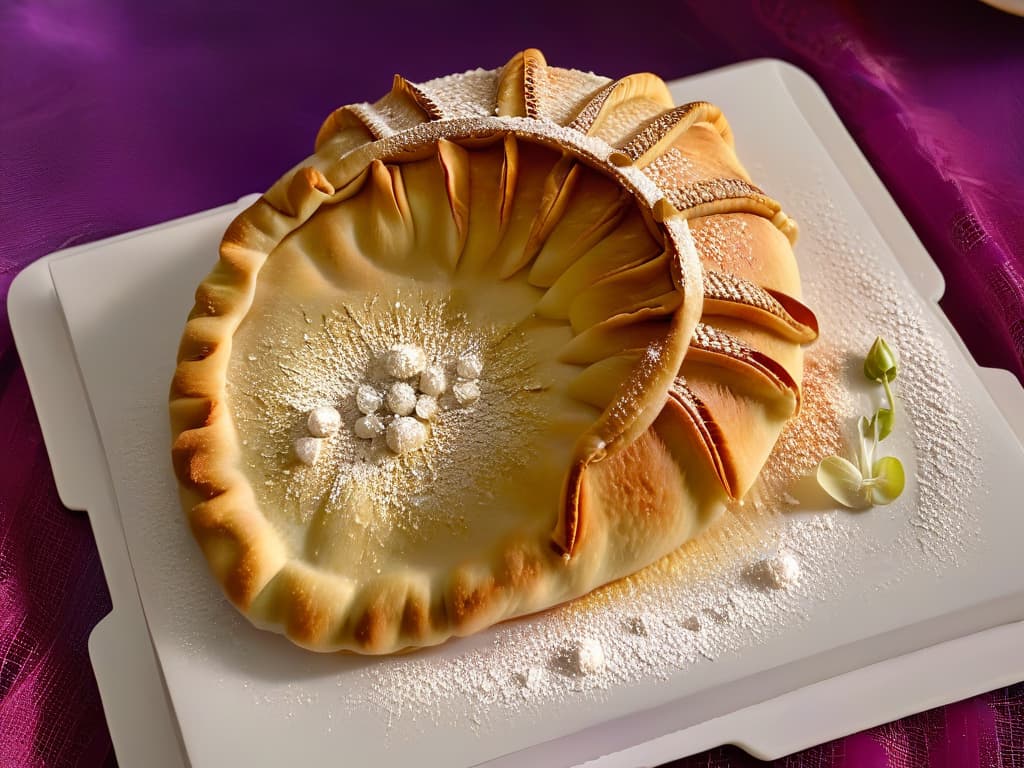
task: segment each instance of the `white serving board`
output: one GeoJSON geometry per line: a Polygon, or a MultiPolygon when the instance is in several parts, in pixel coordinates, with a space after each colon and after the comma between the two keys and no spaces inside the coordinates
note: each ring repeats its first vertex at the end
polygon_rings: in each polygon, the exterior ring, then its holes
{"type": "MultiPolygon", "coordinates": [[[[153,744],[171,745],[182,738],[183,754],[196,768],[224,764],[277,765],[343,754],[353,762],[391,763],[572,765],[594,759],[602,765],[649,765],[730,740],[768,758],[896,717],[1024,678],[1024,660],[1011,651],[1023,643],[1024,585],[1013,552],[1024,531],[1023,517],[1004,514],[1020,506],[999,480],[1024,470],[1024,453],[991,398],[1021,427],[1024,399],[1015,380],[1004,372],[977,370],[950,332],[957,371],[985,426],[985,470],[991,474],[986,508],[1003,512],[983,521],[985,549],[971,553],[950,578],[902,579],[897,600],[879,600],[869,617],[853,614],[694,669],[667,684],[626,686],[598,706],[554,707],[510,722],[500,733],[476,734],[457,722],[403,735],[401,722],[388,730],[370,714],[327,724],[322,707],[298,706],[279,696],[259,702],[251,687],[294,679],[297,697],[337,698],[338,680],[367,660],[312,656],[241,624],[214,592],[180,522],[166,455],[167,427],[162,406],[184,313],[195,285],[209,269],[219,236],[240,204],[57,255],[28,269],[11,289],[10,311],[64,502],[90,512],[116,608],[95,632],[91,647],[115,743],[123,765],[154,765],[153,744]],[[148,556],[155,536],[166,551],[176,553],[188,577],[173,588],[210,590],[195,628],[184,629],[148,556]],[[205,643],[201,623],[210,621],[239,624],[226,648],[188,647],[205,643]],[[125,472],[141,459],[159,468],[149,473],[125,472]],[[819,706],[840,694],[850,705],[841,710],[819,706]],[[157,646],[146,640],[146,619],[157,646]],[[151,412],[154,392],[160,413],[151,412]]],[[[793,156],[811,168],[859,231],[876,237],[949,329],[934,304],[942,292],[941,277],[815,85],[801,72],[778,62],[754,62],[672,84],[683,100],[696,94],[722,105],[760,179],[770,190],[772,173],[794,173],[793,156]]],[[[158,749],[169,765],[177,765],[170,749],[158,749]]]]}

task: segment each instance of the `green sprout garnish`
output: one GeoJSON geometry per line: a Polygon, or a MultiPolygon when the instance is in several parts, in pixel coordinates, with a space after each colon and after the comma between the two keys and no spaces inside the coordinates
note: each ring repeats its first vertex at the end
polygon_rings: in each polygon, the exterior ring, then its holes
{"type": "Polygon", "coordinates": [[[880,337],[876,337],[865,359],[864,368],[865,375],[869,380],[881,382],[883,380],[890,382],[896,378],[898,368],[895,356],[888,344],[880,337]]]}
{"type": "Polygon", "coordinates": [[[879,407],[870,422],[879,424],[879,440],[883,440],[891,434],[894,422],[895,404],[890,384],[896,377],[898,368],[896,359],[894,354],[886,342],[880,337],[876,337],[865,360],[863,369],[866,377],[870,380],[880,383],[883,387],[887,398],[888,408],[879,407]]]}
{"type": "Polygon", "coordinates": [[[894,353],[882,338],[877,337],[864,362],[864,373],[867,378],[883,385],[888,407],[878,407],[871,418],[861,417],[858,421],[858,449],[855,463],[840,456],[830,456],[822,460],[817,469],[817,482],[834,499],[845,506],[855,508],[888,504],[898,498],[905,486],[905,476],[902,464],[897,457],[889,456],[875,458],[879,443],[891,434],[895,420],[895,401],[890,384],[896,378],[898,367],[894,353]]]}

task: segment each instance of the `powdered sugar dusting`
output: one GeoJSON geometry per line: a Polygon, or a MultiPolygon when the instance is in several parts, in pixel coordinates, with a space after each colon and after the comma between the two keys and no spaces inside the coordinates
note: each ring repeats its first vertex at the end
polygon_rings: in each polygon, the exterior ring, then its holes
{"type": "Polygon", "coordinates": [[[814,227],[805,232],[806,239],[812,240],[816,253],[833,254],[833,266],[809,287],[811,306],[821,307],[842,289],[856,296],[858,312],[846,314],[847,334],[858,341],[861,358],[876,335],[887,337],[899,358],[900,371],[896,386],[902,429],[916,465],[914,476],[918,504],[907,528],[895,543],[907,568],[925,563],[956,564],[958,553],[970,545],[971,531],[975,530],[971,508],[963,503],[965,494],[978,486],[979,469],[977,417],[947,375],[951,368],[948,356],[926,321],[924,303],[900,288],[904,279],[882,264],[865,237],[848,235],[850,228],[842,214],[825,193],[821,182],[814,188],[785,190],[787,199],[814,213],[814,227]]]}
{"type": "Polygon", "coordinates": [[[753,239],[746,214],[704,216],[690,224],[692,235],[698,250],[708,266],[731,273],[739,270],[748,270],[754,262],[753,239]]]}
{"type": "MultiPolygon", "coordinates": [[[[163,401],[176,338],[135,329],[139,305],[152,299],[164,330],[179,323],[182,307],[161,305],[166,275],[111,300],[105,310],[115,319],[101,343],[116,341],[116,404],[104,412],[104,387],[97,387],[97,422],[120,439],[105,440],[124,513],[123,520],[151,630],[175,704],[202,728],[210,713],[232,712],[240,722],[275,722],[281,727],[258,732],[248,748],[302,735],[333,734],[332,746],[371,742],[376,752],[419,753],[419,732],[458,742],[453,748],[465,753],[498,743],[497,733],[528,733],[564,713],[603,713],[593,703],[638,689],[654,698],[672,690],[697,690],[694,679],[719,679],[735,670],[734,661],[758,656],[757,644],[770,640],[772,652],[803,629],[817,640],[839,606],[871,625],[876,614],[856,612],[856,602],[902,606],[904,597],[879,585],[873,565],[900,562],[916,582],[933,571],[947,577],[960,556],[975,574],[981,553],[971,552],[974,498],[961,503],[980,483],[972,445],[976,421],[944,372],[939,330],[927,322],[928,307],[917,300],[901,276],[877,272],[885,246],[870,232],[859,238],[819,187],[772,188],[803,226],[798,251],[809,305],[819,312],[824,335],[809,351],[802,415],[784,434],[756,493],[694,543],[637,575],[574,604],[410,655],[387,658],[313,655],[251,627],[223,598],[176,507],[164,442],[153,439],[167,430],[163,401]],[[899,433],[889,440],[908,468],[909,490],[894,506],[857,513],[828,512],[799,480],[821,455],[842,451],[871,388],[858,387],[858,363],[876,333],[884,333],[901,355],[899,433]],[[784,547],[800,564],[801,578],[794,588],[767,589],[743,577],[745,568],[784,547]],[[562,662],[580,636],[599,641],[607,663],[599,675],[574,675],[562,662]]],[[[198,274],[208,265],[192,253],[182,257],[198,274]]],[[[288,422],[300,425],[303,411],[296,404],[288,422]]],[[[266,350],[253,349],[248,362],[262,361],[266,350]]],[[[125,262],[125,274],[135,275],[138,259],[125,262]]]]}
{"type": "Polygon", "coordinates": [[[643,170],[660,186],[666,189],[671,189],[677,185],[697,181],[707,177],[706,173],[696,166],[691,158],[682,154],[677,148],[672,147],[659,156],[643,170]]]}
{"type": "MultiPolygon", "coordinates": [[[[821,189],[783,191],[783,197],[802,218],[804,236],[799,247],[807,303],[818,311],[823,338],[808,350],[801,412],[786,428],[755,489],[704,534],[643,571],[548,613],[503,624],[475,637],[411,655],[375,659],[347,677],[335,700],[320,699],[317,706],[333,712],[372,711],[390,724],[402,723],[404,739],[445,719],[462,718],[483,734],[501,726],[504,717],[515,712],[538,712],[561,701],[601,701],[612,689],[645,680],[653,685],[800,626],[827,609],[829,599],[855,587],[868,562],[900,562],[897,572],[927,564],[939,571],[956,562],[957,553],[970,544],[970,507],[957,503],[964,489],[976,485],[978,472],[970,410],[944,376],[945,354],[926,322],[922,303],[902,290],[900,277],[881,268],[874,243],[856,236],[821,189]],[[844,452],[854,421],[872,395],[859,370],[864,354],[876,334],[887,336],[900,356],[901,372],[897,387],[901,428],[887,446],[903,458],[915,480],[894,506],[851,515],[823,505],[809,474],[824,455],[844,452]],[[873,540],[861,515],[896,515],[907,521],[895,540],[873,540]],[[580,639],[588,639],[601,648],[603,664],[588,665],[588,674],[579,674],[580,639]],[[759,568],[785,552],[766,578],[759,568]]],[[[457,356],[470,343],[462,338],[453,339],[448,354],[457,356]]],[[[391,337],[408,338],[405,327],[391,337]]]]}
{"type": "Polygon", "coordinates": [[[433,99],[447,116],[454,118],[492,116],[496,95],[498,76],[498,70],[477,69],[461,73],[437,78],[421,85],[421,89],[433,99]]]}
{"type": "MultiPolygon", "coordinates": [[[[859,601],[899,606],[903,598],[879,586],[872,565],[892,563],[948,576],[960,553],[974,573],[981,553],[971,552],[973,499],[960,504],[980,483],[972,445],[976,421],[945,375],[938,331],[926,321],[928,311],[900,276],[886,272],[875,278],[885,245],[869,232],[860,239],[820,188],[804,185],[771,189],[803,225],[798,249],[809,304],[820,313],[824,335],[809,351],[802,414],[784,434],[755,494],[698,540],[640,574],[565,607],[406,656],[375,658],[311,654],[253,628],[225,602],[174,503],[175,485],[167,468],[166,445],[153,437],[167,432],[163,401],[176,339],[164,331],[180,322],[181,306],[165,306],[165,272],[133,292],[120,291],[104,309],[114,321],[99,343],[116,346],[109,377],[117,386],[96,387],[94,403],[112,465],[141,596],[175,705],[193,715],[182,731],[224,711],[251,725],[258,720],[282,726],[257,732],[247,748],[304,735],[335,732],[332,746],[372,741],[375,751],[420,752],[419,731],[455,741],[464,754],[498,742],[497,733],[526,732],[562,713],[587,711],[587,704],[639,687],[654,698],[673,688],[691,690],[702,672],[712,678],[733,672],[733,660],[757,655],[757,644],[771,639],[773,650],[804,628],[817,639],[836,605],[845,610],[859,601]],[[857,387],[859,359],[876,333],[885,333],[901,355],[899,431],[891,448],[907,463],[909,490],[894,506],[857,513],[837,513],[820,506],[800,480],[821,455],[842,451],[871,388],[857,387]],[[767,589],[744,578],[744,568],[784,548],[800,562],[801,578],[793,588],[767,589]],[[562,661],[581,636],[599,641],[607,663],[598,675],[574,676],[562,661]],[[158,311],[160,333],[135,324],[146,301],[158,311]],[[897,529],[898,535],[872,538],[872,532],[897,529]]],[[[185,253],[181,259],[199,275],[207,258],[185,253]]],[[[802,158],[832,168],[826,154],[800,149],[802,158]]],[[[98,380],[83,355],[83,373],[91,387],[98,380]]],[[[135,276],[140,260],[124,260],[124,274],[135,276]]],[[[287,417],[299,425],[303,412],[297,403],[287,417]]],[[[266,350],[253,349],[246,359],[262,361],[266,350]]],[[[856,615],[870,625],[875,614],[856,615]]],[[[828,182],[846,189],[841,177],[828,182]]]]}
{"type": "Polygon", "coordinates": [[[808,233],[801,245],[807,302],[818,310],[824,338],[807,352],[803,408],[785,431],[755,490],[703,535],[647,569],[546,614],[493,628],[489,640],[453,654],[390,658],[365,669],[356,706],[381,709],[392,720],[465,707],[473,726],[483,731],[500,726],[501,712],[541,708],[555,701],[581,698],[601,700],[612,688],[645,679],[659,681],[807,622],[820,604],[850,588],[865,563],[875,558],[904,560],[908,568],[924,559],[941,569],[955,562],[957,551],[968,544],[969,513],[955,503],[963,481],[971,485],[978,476],[973,434],[962,435],[970,413],[952,385],[932,372],[942,369],[944,353],[928,329],[919,301],[906,299],[896,275],[877,269],[878,261],[864,241],[839,234],[850,229],[821,190],[790,190],[786,198],[800,210],[808,233]],[[875,333],[896,342],[901,355],[900,396],[904,442],[895,448],[915,472],[915,481],[893,507],[859,514],[897,514],[907,517],[903,533],[895,541],[875,541],[866,535],[857,515],[823,506],[809,475],[823,456],[845,452],[850,429],[870,389],[859,384],[859,365],[875,333]],[[573,669],[583,637],[600,646],[604,664],[583,676],[573,669]],[[845,303],[828,300],[838,294],[850,296],[849,305],[866,306],[864,314],[844,312],[845,303]]]}
{"type": "MultiPolygon", "coordinates": [[[[260,337],[258,362],[238,366],[231,386],[232,406],[244,427],[243,457],[267,479],[255,489],[265,508],[273,510],[283,524],[329,517],[333,526],[344,522],[332,509],[353,510],[344,520],[345,529],[329,541],[363,541],[362,559],[385,558],[396,546],[396,531],[409,542],[463,534],[467,488],[488,486],[485,473],[493,435],[501,434],[507,448],[526,438],[513,425],[529,422],[536,398],[523,385],[536,377],[534,362],[523,332],[504,325],[473,321],[436,293],[410,288],[372,297],[298,324],[295,319],[306,311],[297,306],[282,312],[275,329],[260,337]],[[328,441],[320,442],[317,460],[298,466],[282,450],[281,436],[306,437],[304,413],[325,402],[337,408],[346,427],[328,441]],[[480,373],[484,378],[463,381],[442,394],[430,414],[430,403],[421,403],[422,421],[412,416],[419,404],[415,385],[390,378],[395,371],[417,382],[428,364],[454,373],[461,362],[463,370],[480,373]]],[[[509,448],[508,467],[528,458],[509,448]]]]}

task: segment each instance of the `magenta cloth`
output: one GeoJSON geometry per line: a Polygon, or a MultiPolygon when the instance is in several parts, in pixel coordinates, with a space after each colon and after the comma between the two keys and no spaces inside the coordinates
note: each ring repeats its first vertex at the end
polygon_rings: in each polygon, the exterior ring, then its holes
{"type": "MultiPolygon", "coordinates": [[[[8,0],[0,4],[0,289],[6,318],[6,292],[17,271],[49,252],[216,206],[267,187],[282,171],[307,154],[321,119],[339,104],[376,98],[388,89],[394,71],[417,81],[478,66],[497,67],[521,47],[540,47],[552,63],[618,76],[647,69],[670,79],[750,58],[773,56],[793,61],[816,77],[946,277],[945,309],[979,363],[1024,371],[1024,21],[970,0],[954,3],[823,3],[789,0],[622,3],[619,12],[577,12],[554,2],[474,3],[459,9],[435,4],[292,2],[267,10],[259,3],[8,0]]],[[[26,384],[6,320],[0,324],[0,768],[113,765],[110,742],[86,651],[87,634],[111,606],[87,520],[61,508],[26,384]]],[[[906,768],[910,766],[1024,767],[1024,686],[1017,685],[860,733],[778,761],[778,765],[906,768]]],[[[760,765],[732,747],[677,762],[688,767],[760,765]]]]}

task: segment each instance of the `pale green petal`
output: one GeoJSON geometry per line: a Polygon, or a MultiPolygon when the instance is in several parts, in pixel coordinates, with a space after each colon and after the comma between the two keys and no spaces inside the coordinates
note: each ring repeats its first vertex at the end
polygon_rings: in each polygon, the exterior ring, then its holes
{"type": "Polygon", "coordinates": [[[878,440],[883,440],[892,433],[894,423],[894,414],[892,410],[885,408],[879,408],[872,420],[878,424],[878,440]]]}
{"type": "Polygon", "coordinates": [[[890,456],[877,459],[873,467],[874,480],[869,487],[868,492],[872,503],[882,505],[889,504],[901,495],[905,486],[905,476],[902,464],[898,458],[890,456]]]}
{"type": "Polygon", "coordinates": [[[834,499],[845,506],[852,508],[862,508],[867,506],[867,500],[863,489],[864,481],[860,470],[850,461],[839,456],[830,456],[822,460],[817,470],[817,480],[820,486],[834,499]]]}

